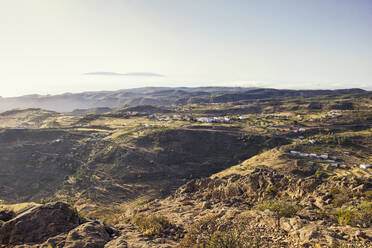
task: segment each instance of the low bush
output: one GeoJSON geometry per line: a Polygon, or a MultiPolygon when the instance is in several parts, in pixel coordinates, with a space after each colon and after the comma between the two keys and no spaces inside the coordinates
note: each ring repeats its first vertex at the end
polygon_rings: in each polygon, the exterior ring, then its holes
{"type": "Polygon", "coordinates": [[[136,215],[136,216],[132,218],[131,223],[137,226],[141,232],[145,235],[158,235],[162,233],[171,225],[167,218],[164,216],[148,216],[136,215]]]}
{"type": "Polygon", "coordinates": [[[289,201],[281,200],[269,200],[267,201],[261,202],[257,204],[254,208],[255,209],[260,210],[262,211],[267,209],[275,213],[280,216],[285,217],[292,217],[302,208],[296,204],[289,201]]]}
{"type": "Polygon", "coordinates": [[[265,190],[266,193],[271,194],[275,194],[277,192],[277,188],[273,185],[272,186],[271,184],[267,186],[265,190]]]}
{"type": "Polygon", "coordinates": [[[249,235],[246,231],[244,224],[244,222],[232,224],[233,223],[221,223],[219,217],[215,215],[210,215],[200,220],[195,222],[190,228],[186,236],[177,247],[178,248],[238,248],[248,247],[255,248],[261,247],[262,243],[259,238],[249,235]]]}
{"type": "Polygon", "coordinates": [[[317,169],[315,172],[315,176],[320,179],[327,178],[328,176],[327,172],[321,169],[317,169]]]}
{"type": "Polygon", "coordinates": [[[372,225],[372,202],[362,202],[358,207],[357,209],[343,209],[336,211],[335,216],[335,217],[337,221],[340,225],[349,225],[356,226],[371,227],[372,225]]]}
{"type": "Polygon", "coordinates": [[[226,231],[216,231],[211,237],[205,245],[206,248],[235,248],[252,247],[250,248],[260,247],[260,242],[255,238],[246,236],[242,232],[237,230],[238,229],[233,228],[232,230],[226,231]]]}
{"type": "Polygon", "coordinates": [[[338,210],[335,215],[337,220],[340,225],[349,225],[353,224],[355,220],[356,214],[354,210],[345,209],[343,210],[338,210]]]}

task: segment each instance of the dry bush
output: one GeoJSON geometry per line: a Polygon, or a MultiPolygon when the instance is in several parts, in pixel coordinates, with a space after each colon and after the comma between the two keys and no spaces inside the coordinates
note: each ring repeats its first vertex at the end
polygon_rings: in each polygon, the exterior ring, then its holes
{"type": "Polygon", "coordinates": [[[132,218],[131,223],[137,226],[141,232],[145,235],[158,235],[162,233],[171,225],[167,218],[164,216],[148,216],[136,215],[136,216],[132,218]]]}
{"type": "Polygon", "coordinates": [[[251,248],[260,247],[261,243],[258,238],[249,235],[245,230],[244,224],[243,222],[234,224],[230,223],[222,223],[217,215],[210,215],[200,220],[195,222],[190,228],[186,236],[177,247],[180,248],[186,248],[190,247],[197,248],[238,248],[253,247],[251,248]]]}
{"type": "Polygon", "coordinates": [[[275,213],[280,216],[289,218],[294,216],[301,208],[301,207],[296,204],[289,201],[283,200],[269,200],[261,202],[260,202],[255,205],[254,209],[255,209],[263,211],[267,209],[275,213]]]}

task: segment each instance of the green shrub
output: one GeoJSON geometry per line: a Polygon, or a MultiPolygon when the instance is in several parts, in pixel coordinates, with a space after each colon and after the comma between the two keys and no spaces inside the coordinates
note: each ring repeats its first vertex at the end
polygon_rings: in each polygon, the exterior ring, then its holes
{"type": "Polygon", "coordinates": [[[361,202],[363,203],[359,204],[357,209],[343,209],[336,211],[335,215],[335,218],[340,225],[349,225],[356,226],[371,227],[372,225],[372,202],[361,202]]]}
{"type": "Polygon", "coordinates": [[[162,233],[163,233],[166,228],[170,227],[171,224],[165,216],[148,216],[148,217],[140,215],[136,215],[136,216],[132,218],[131,223],[137,226],[141,232],[145,235],[158,235],[162,233]]]}
{"type": "Polygon", "coordinates": [[[302,208],[296,204],[289,201],[281,200],[269,200],[262,202],[258,203],[255,207],[255,209],[260,210],[262,211],[267,209],[275,213],[280,216],[285,217],[292,217],[302,208]]]}
{"type": "Polygon", "coordinates": [[[356,216],[356,212],[354,210],[350,210],[346,209],[344,210],[338,210],[335,215],[337,220],[340,225],[352,225],[354,222],[356,216]]]}
{"type": "Polygon", "coordinates": [[[325,171],[321,169],[317,169],[315,172],[315,176],[320,179],[325,178],[329,177],[328,176],[328,175],[325,171]]]}
{"type": "Polygon", "coordinates": [[[271,184],[267,186],[265,190],[266,193],[271,194],[275,194],[277,192],[277,188],[273,185],[271,184]]]}

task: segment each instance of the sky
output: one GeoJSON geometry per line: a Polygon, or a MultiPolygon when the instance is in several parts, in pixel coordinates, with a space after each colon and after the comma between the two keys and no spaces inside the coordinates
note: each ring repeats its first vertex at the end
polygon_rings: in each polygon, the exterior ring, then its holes
{"type": "Polygon", "coordinates": [[[30,94],[56,94],[68,92],[111,90],[148,86],[225,86],[266,87],[296,89],[328,89],[357,87],[372,90],[372,0],[309,0],[305,1],[291,0],[192,0],[0,0],[0,96],[6,97],[30,94]]]}

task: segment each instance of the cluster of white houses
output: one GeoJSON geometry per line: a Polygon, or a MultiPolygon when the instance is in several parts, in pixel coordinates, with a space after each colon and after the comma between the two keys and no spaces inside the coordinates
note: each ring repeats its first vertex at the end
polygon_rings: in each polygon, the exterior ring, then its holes
{"type": "MultiPolygon", "coordinates": [[[[328,160],[329,159],[329,155],[327,153],[321,154],[323,155],[318,155],[314,153],[311,153],[311,154],[295,151],[290,151],[291,154],[295,156],[303,157],[307,157],[311,158],[320,159],[328,160]]],[[[331,160],[329,161],[333,161],[335,160],[331,160]]]]}
{"type": "MultiPolygon", "coordinates": [[[[306,158],[321,159],[330,164],[331,166],[336,167],[346,168],[351,167],[351,166],[346,164],[342,164],[336,163],[337,158],[335,157],[330,157],[327,153],[321,154],[323,155],[318,155],[314,153],[312,153],[310,154],[292,150],[291,152],[290,150],[290,154],[294,156],[306,158]]],[[[371,168],[372,166],[371,164],[361,164],[359,165],[355,164],[352,166],[362,168],[363,169],[371,168]]]]}
{"type": "Polygon", "coordinates": [[[326,115],[323,115],[322,118],[332,119],[339,118],[343,116],[340,112],[340,111],[333,110],[328,112],[327,111],[326,115]]]}
{"type": "Polygon", "coordinates": [[[224,117],[202,117],[198,118],[198,121],[202,123],[230,123],[231,121],[232,120],[228,117],[226,116],[224,117]]]}
{"type": "Polygon", "coordinates": [[[371,164],[360,164],[359,168],[360,167],[362,169],[364,169],[371,168],[372,166],[371,164]]]}
{"type": "Polygon", "coordinates": [[[156,121],[173,121],[182,120],[189,121],[193,119],[193,117],[188,115],[181,115],[177,114],[171,115],[163,115],[153,114],[148,116],[150,120],[151,119],[152,119],[156,121]]]}

